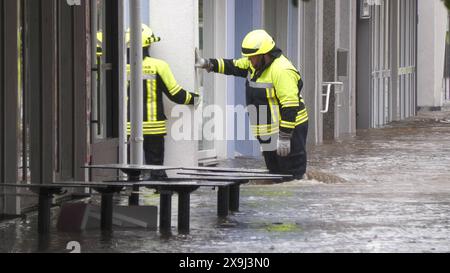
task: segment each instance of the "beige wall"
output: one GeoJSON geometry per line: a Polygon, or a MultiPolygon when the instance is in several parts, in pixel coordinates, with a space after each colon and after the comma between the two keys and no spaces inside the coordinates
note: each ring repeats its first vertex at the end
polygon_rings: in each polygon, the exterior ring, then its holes
{"type": "MultiPolygon", "coordinates": [[[[198,5],[196,0],[173,0],[169,1],[161,0],[152,0],[150,3],[150,23],[151,27],[156,34],[162,38],[161,42],[154,45],[151,52],[152,56],[158,58],[162,59],[168,62],[177,81],[186,91],[194,92],[195,75],[194,68],[194,49],[198,43],[198,31],[195,18],[198,18],[198,5]]],[[[168,125],[169,133],[166,139],[166,154],[165,165],[197,166],[197,161],[198,142],[190,140],[175,141],[170,137],[171,133],[170,129],[175,120],[169,116],[174,105],[166,100],[165,107],[165,113],[169,120],[168,125]]],[[[190,111],[193,117],[193,108],[190,106],[190,111]]]]}

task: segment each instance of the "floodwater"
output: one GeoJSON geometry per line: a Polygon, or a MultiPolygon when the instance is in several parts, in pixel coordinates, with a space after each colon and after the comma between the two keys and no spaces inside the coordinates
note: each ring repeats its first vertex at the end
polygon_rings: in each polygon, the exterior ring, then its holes
{"type": "MultiPolygon", "coordinates": [[[[275,185],[248,185],[241,187],[241,212],[231,215],[226,219],[218,219],[216,209],[216,192],[211,189],[200,189],[191,195],[191,234],[186,236],[177,234],[176,198],[173,199],[173,236],[169,238],[161,237],[157,232],[138,229],[115,230],[107,235],[97,230],[76,234],[59,233],[55,230],[58,208],[54,209],[53,229],[48,238],[39,237],[36,230],[37,214],[30,214],[20,219],[0,222],[0,252],[69,252],[66,248],[68,241],[80,242],[81,252],[160,252],[164,253],[231,252],[281,253],[318,252],[450,252],[450,112],[423,114],[407,121],[394,123],[382,129],[359,131],[356,137],[336,143],[330,143],[314,147],[309,153],[309,174],[307,180],[275,185]]],[[[222,163],[227,166],[263,167],[263,162],[252,159],[240,159],[222,163]]],[[[158,205],[159,199],[151,190],[140,197],[145,205],[158,205]]],[[[126,197],[119,197],[117,202],[125,202],[126,197]]]]}

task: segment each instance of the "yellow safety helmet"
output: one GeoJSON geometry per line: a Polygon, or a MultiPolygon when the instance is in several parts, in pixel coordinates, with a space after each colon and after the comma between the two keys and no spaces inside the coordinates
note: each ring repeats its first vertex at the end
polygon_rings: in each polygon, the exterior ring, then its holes
{"type": "Polygon", "coordinates": [[[242,55],[247,57],[264,54],[268,53],[275,48],[275,43],[272,37],[264,30],[255,30],[247,34],[243,41],[242,46],[242,55]]]}
{"type": "MultiPolygon", "coordinates": [[[[151,29],[147,25],[143,24],[142,25],[142,31],[141,29],[142,35],[142,47],[147,47],[151,45],[153,43],[162,41],[161,40],[161,38],[156,36],[155,35],[151,29]]],[[[131,38],[130,29],[128,29],[126,35],[126,42],[128,47],[129,47],[131,38]]]]}

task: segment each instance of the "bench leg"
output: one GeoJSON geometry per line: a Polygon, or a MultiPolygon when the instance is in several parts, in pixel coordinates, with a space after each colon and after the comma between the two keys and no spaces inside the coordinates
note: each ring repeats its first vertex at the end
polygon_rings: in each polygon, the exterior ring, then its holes
{"type": "Polygon", "coordinates": [[[185,192],[183,191],[178,193],[178,199],[179,197],[178,206],[178,232],[181,234],[189,234],[190,230],[190,192],[185,192]]]}
{"type": "Polygon", "coordinates": [[[169,191],[161,191],[160,194],[160,232],[163,234],[171,234],[171,205],[173,192],[169,191]]]}
{"type": "Polygon", "coordinates": [[[53,195],[53,194],[48,192],[44,190],[40,190],[42,191],[39,194],[38,216],[38,233],[41,234],[45,234],[49,233],[50,229],[51,213],[51,206],[53,195]]]}
{"type": "Polygon", "coordinates": [[[240,193],[240,186],[241,185],[238,184],[230,186],[230,211],[235,212],[239,212],[240,193]]]}
{"type": "Polygon", "coordinates": [[[113,222],[113,193],[102,193],[101,198],[101,229],[104,231],[110,231],[112,230],[113,222]]]}
{"type": "MultiPolygon", "coordinates": [[[[129,198],[129,205],[132,206],[139,206],[139,194],[137,193],[132,193],[129,198]]],[[[139,192],[140,189],[139,186],[133,186],[132,191],[135,192],[139,192]]]]}
{"type": "Polygon", "coordinates": [[[219,187],[218,194],[218,205],[217,203],[218,211],[218,216],[221,217],[227,217],[229,213],[230,190],[229,187],[230,186],[225,186],[223,187],[219,187]]]}

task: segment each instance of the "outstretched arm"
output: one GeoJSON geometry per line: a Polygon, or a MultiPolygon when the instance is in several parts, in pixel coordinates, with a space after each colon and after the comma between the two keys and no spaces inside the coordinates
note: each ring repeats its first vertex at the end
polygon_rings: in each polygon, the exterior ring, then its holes
{"type": "Polygon", "coordinates": [[[237,60],[227,59],[205,59],[200,56],[198,50],[196,50],[196,60],[195,67],[204,69],[209,72],[213,72],[227,75],[231,75],[241,77],[247,77],[250,66],[250,61],[246,58],[242,58],[237,60]]]}
{"type": "Polygon", "coordinates": [[[158,69],[158,75],[162,84],[160,86],[162,90],[168,97],[172,101],[178,104],[194,105],[194,98],[198,96],[198,95],[189,92],[185,90],[177,83],[173,74],[168,64],[163,62],[158,69]]]}
{"type": "Polygon", "coordinates": [[[250,61],[246,58],[242,58],[237,60],[227,59],[211,59],[209,60],[212,65],[212,72],[228,75],[232,75],[234,76],[246,78],[248,76],[248,72],[250,68],[250,61]]]}

